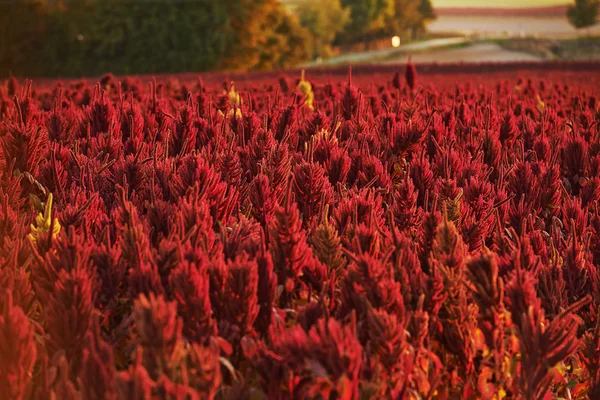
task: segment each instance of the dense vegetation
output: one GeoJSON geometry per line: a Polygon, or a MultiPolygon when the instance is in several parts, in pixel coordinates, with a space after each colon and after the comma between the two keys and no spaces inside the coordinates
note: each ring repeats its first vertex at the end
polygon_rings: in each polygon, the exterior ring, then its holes
{"type": "Polygon", "coordinates": [[[567,16],[571,24],[577,29],[587,28],[596,24],[597,20],[598,10],[600,6],[600,0],[575,0],[573,5],[569,6],[567,10],[567,16]]]}
{"type": "Polygon", "coordinates": [[[39,87],[9,79],[0,94],[0,399],[452,399],[600,399],[600,122],[598,65],[576,65],[556,73],[539,67],[514,73],[420,75],[411,64],[404,73],[347,77],[278,76],[226,84],[179,77],[149,84],[129,77],[119,82],[110,74],[91,87],[85,81],[51,82],[39,87]]]}
{"type": "Polygon", "coordinates": [[[12,2],[0,2],[0,39],[4,45],[0,49],[0,74],[6,75],[11,70],[19,74],[45,76],[67,76],[98,75],[106,71],[117,73],[151,73],[182,71],[202,71],[218,68],[262,68],[287,67],[307,58],[307,31],[275,0],[248,1],[232,0],[215,1],[207,0],[191,1],[65,0],[55,3],[44,0],[19,0],[12,2]]]}
{"type": "Polygon", "coordinates": [[[7,76],[11,71],[22,76],[56,76],[65,77],[98,76],[107,71],[117,74],[130,74],[207,71],[216,69],[241,70],[286,68],[318,56],[328,56],[332,44],[371,39],[408,29],[408,25],[420,24],[424,19],[414,18],[418,15],[417,4],[423,0],[377,0],[382,6],[368,10],[368,21],[362,20],[360,2],[323,1],[303,0],[293,9],[276,0],[177,0],[173,1],[151,0],[147,1],[125,0],[15,0],[0,2],[0,76],[7,76]]]}

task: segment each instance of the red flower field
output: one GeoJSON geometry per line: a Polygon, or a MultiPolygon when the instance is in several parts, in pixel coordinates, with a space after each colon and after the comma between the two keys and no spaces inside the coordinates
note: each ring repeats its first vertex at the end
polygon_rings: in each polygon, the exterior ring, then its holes
{"type": "Polygon", "coordinates": [[[354,71],[334,70],[229,76],[223,74],[117,78],[109,74],[95,81],[7,81],[0,91],[0,399],[503,399],[600,399],[600,72],[600,64],[579,64],[371,67],[354,71]]]}

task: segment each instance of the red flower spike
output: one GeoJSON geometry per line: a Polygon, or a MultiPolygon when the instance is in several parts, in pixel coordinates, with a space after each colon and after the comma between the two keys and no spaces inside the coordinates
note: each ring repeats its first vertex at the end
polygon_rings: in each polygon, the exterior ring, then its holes
{"type": "Polygon", "coordinates": [[[13,78],[0,93],[0,285],[8,295],[0,294],[0,353],[1,398],[241,398],[256,396],[268,398],[493,398],[599,397],[597,310],[600,303],[600,164],[598,83],[583,64],[556,72],[536,66],[519,66],[521,73],[498,82],[498,71],[476,76],[457,66],[428,66],[426,86],[420,86],[413,61],[390,82],[383,67],[361,66],[352,77],[344,68],[315,72],[311,85],[318,110],[302,107],[289,82],[273,82],[268,72],[237,83],[241,94],[208,78],[204,83],[182,75],[153,79],[148,90],[139,78],[104,75],[95,87],[85,81],[44,82],[34,91],[29,80],[17,88],[13,78]],[[52,213],[62,227],[50,233],[33,221],[51,192],[56,203],[52,213]]]}
{"type": "Polygon", "coordinates": [[[77,380],[79,390],[82,394],[82,398],[91,400],[114,397],[113,382],[116,372],[114,366],[114,359],[111,345],[102,340],[99,323],[95,320],[85,337],[85,344],[83,352],[81,369],[77,372],[78,376],[77,380]]]}
{"type": "Polygon", "coordinates": [[[409,57],[409,59],[405,69],[405,79],[407,84],[411,91],[414,90],[415,85],[416,83],[417,75],[415,66],[412,62],[411,57],[409,57]]]}
{"type": "Polygon", "coordinates": [[[117,399],[122,400],[128,399],[137,400],[149,400],[155,385],[143,365],[142,360],[144,356],[142,349],[136,350],[137,358],[135,364],[129,367],[129,371],[120,372],[115,380],[117,399]]]}
{"type": "Polygon", "coordinates": [[[150,297],[142,295],[134,302],[133,318],[137,335],[138,351],[139,363],[133,372],[140,375],[134,378],[142,380],[138,383],[146,385],[143,381],[145,373],[154,379],[158,379],[161,374],[167,372],[173,363],[177,362],[180,355],[177,348],[181,340],[182,322],[177,316],[176,302],[166,302],[163,297],[157,297],[150,293],[150,297]]]}
{"type": "Polygon", "coordinates": [[[36,362],[37,350],[34,340],[34,329],[27,317],[19,307],[13,305],[12,296],[9,290],[6,295],[0,320],[0,384],[3,388],[0,398],[5,399],[26,399],[31,393],[31,384],[33,369],[36,362]]]}
{"type": "Polygon", "coordinates": [[[187,261],[183,261],[176,269],[172,271],[169,277],[169,284],[177,304],[178,315],[182,317],[183,323],[183,335],[189,340],[193,342],[203,343],[211,336],[216,335],[216,324],[212,317],[213,311],[211,305],[209,293],[210,288],[206,266],[201,264],[195,265],[187,261]]]}

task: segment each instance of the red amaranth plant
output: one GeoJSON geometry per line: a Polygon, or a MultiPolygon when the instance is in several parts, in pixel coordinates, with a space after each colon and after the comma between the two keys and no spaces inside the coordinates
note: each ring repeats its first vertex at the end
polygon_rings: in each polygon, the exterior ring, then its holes
{"type": "Polygon", "coordinates": [[[3,294],[4,300],[3,310],[0,317],[0,383],[3,388],[1,398],[10,399],[27,399],[31,394],[32,373],[36,362],[37,351],[34,339],[34,328],[20,307],[13,305],[11,292],[3,294]]]}
{"type": "Polygon", "coordinates": [[[600,391],[598,336],[600,296],[600,116],[597,99],[596,64],[550,65],[476,66],[485,73],[469,74],[470,66],[427,66],[417,72],[412,62],[391,81],[387,67],[334,68],[315,72],[297,88],[287,73],[249,75],[232,83],[209,74],[169,76],[147,83],[141,78],[104,75],[97,86],[84,81],[43,81],[36,89],[12,79],[0,92],[0,324],[0,398],[40,399],[159,398],[213,399],[230,398],[424,398],[595,398],[600,391]]]}
{"type": "Polygon", "coordinates": [[[415,86],[417,77],[416,70],[415,66],[409,56],[409,59],[405,69],[405,76],[406,82],[412,92],[413,91],[415,86]]]}
{"type": "Polygon", "coordinates": [[[159,378],[162,373],[169,373],[171,369],[175,367],[180,357],[180,346],[182,324],[181,319],[177,317],[176,306],[175,302],[166,302],[163,297],[157,297],[153,295],[147,297],[142,294],[135,302],[132,316],[135,323],[135,328],[137,335],[137,340],[141,355],[141,364],[151,378],[155,380],[159,378]]]}
{"type": "Polygon", "coordinates": [[[526,398],[539,399],[544,399],[552,381],[552,376],[548,371],[575,352],[579,345],[576,333],[581,320],[571,313],[590,301],[589,297],[574,303],[546,325],[543,309],[533,287],[534,283],[531,273],[522,270],[518,265],[514,275],[506,290],[506,296],[512,319],[519,342],[519,347],[522,359],[520,373],[517,379],[519,392],[526,398]]]}

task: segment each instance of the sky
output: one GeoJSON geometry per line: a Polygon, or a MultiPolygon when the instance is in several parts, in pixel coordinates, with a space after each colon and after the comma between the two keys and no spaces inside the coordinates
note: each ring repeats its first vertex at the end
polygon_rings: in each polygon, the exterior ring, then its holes
{"type": "Polygon", "coordinates": [[[482,7],[505,8],[530,7],[542,7],[560,5],[569,3],[569,0],[432,0],[433,5],[438,8],[461,7],[482,7]]]}

